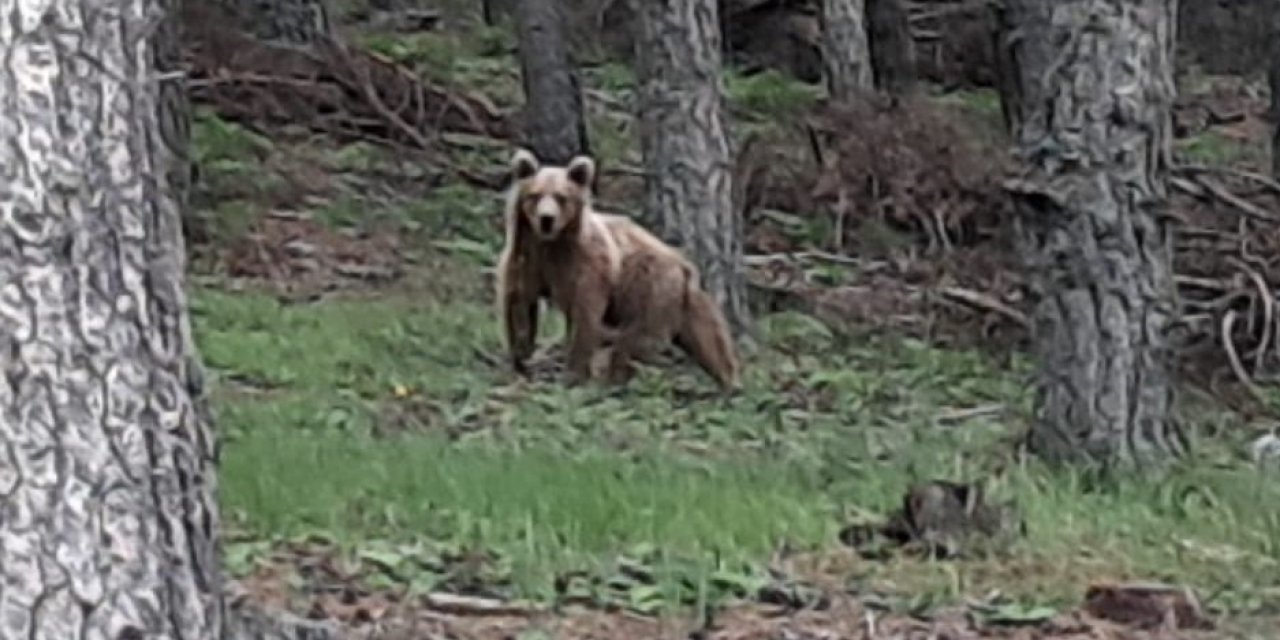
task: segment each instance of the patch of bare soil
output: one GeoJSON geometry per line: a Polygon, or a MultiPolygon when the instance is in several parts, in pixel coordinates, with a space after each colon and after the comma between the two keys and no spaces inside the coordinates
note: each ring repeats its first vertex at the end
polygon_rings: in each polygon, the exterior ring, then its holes
{"type": "Polygon", "coordinates": [[[1205,615],[1194,593],[1180,587],[1146,583],[1094,584],[1082,594],[1080,606],[1068,611],[1015,606],[989,599],[930,611],[897,604],[875,594],[850,591],[833,577],[809,583],[809,597],[792,598],[788,589],[766,588],[747,598],[677,615],[645,615],[612,600],[589,600],[564,594],[557,605],[542,605],[508,599],[511,585],[496,574],[490,554],[458,548],[430,558],[369,550],[358,558],[345,557],[324,541],[298,542],[275,548],[255,562],[247,575],[232,586],[236,598],[245,598],[267,608],[297,612],[306,617],[341,624],[354,639],[375,640],[434,638],[464,640],[523,638],[601,639],[624,638],[667,640],[936,639],[971,640],[998,638],[1025,640],[1163,640],[1237,637],[1205,615]],[[440,579],[414,588],[413,570],[425,561],[440,579]]]}
{"type": "MultiPolygon", "coordinates": [[[[1100,602],[1094,593],[1080,609],[1027,621],[1004,619],[980,606],[949,609],[925,616],[891,613],[844,594],[825,601],[823,609],[797,609],[767,604],[741,603],[710,613],[710,618],[687,615],[675,617],[646,616],[623,610],[610,611],[578,606],[548,609],[480,597],[433,594],[411,597],[392,592],[373,593],[350,588],[291,602],[313,619],[326,619],[343,625],[353,639],[372,640],[554,638],[568,640],[644,639],[663,640],[869,640],[877,638],[911,640],[960,640],[999,639],[1036,640],[1191,640],[1232,637],[1217,630],[1200,614],[1193,601],[1181,599],[1176,590],[1160,589],[1157,597],[1150,597],[1138,587],[1121,587],[1130,593],[1127,601],[1100,602]]],[[[243,583],[249,597],[270,606],[286,606],[285,576],[261,570],[243,583]]]]}

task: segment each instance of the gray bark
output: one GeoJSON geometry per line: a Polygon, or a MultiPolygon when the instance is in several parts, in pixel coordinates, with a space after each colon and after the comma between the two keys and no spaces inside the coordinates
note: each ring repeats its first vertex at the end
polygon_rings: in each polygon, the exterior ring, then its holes
{"type": "Polygon", "coordinates": [[[582,98],[578,73],[571,58],[560,0],[521,0],[516,7],[517,29],[525,100],[524,119],[525,146],[529,146],[543,162],[564,165],[575,155],[589,153],[582,98]]]}
{"type": "Polygon", "coordinates": [[[1037,359],[1035,411],[1029,442],[1031,449],[1049,460],[1092,461],[1106,468],[1159,463],[1186,448],[1172,420],[1171,353],[1167,333],[1176,310],[1171,264],[1171,226],[1165,214],[1171,133],[1170,108],[1174,98],[1173,57],[1175,0],[1011,0],[1008,19],[1018,28],[1010,42],[1017,69],[1011,80],[1019,97],[1014,118],[1018,153],[1025,173],[1008,185],[1017,210],[1017,233],[1032,293],[1034,350],[1037,359]]]}
{"type": "Polygon", "coordinates": [[[735,210],[732,187],[730,142],[724,125],[721,68],[721,37],[715,0],[636,0],[633,5],[638,20],[637,67],[640,139],[646,170],[645,222],[668,241],[681,247],[700,269],[704,288],[722,305],[730,325],[737,332],[746,328],[748,321],[743,278],[740,267],[742,248],[740,217],[735,210]]]}
{"type": "Polygon", "coordinates": [[[870,50],[866,25],[865,5],[863,0],[821,0],[821,26],[823,37],[823,57],[829,93],[835,101],[847,101],[874,89],[870,50]]]}
{"type": "Polygon", "coordinates": [[[907,13],[901,0],[865,0],[868,37],[875,85],[881,90],[892,95],[902,95],[912,90],[916,80],[916,63],[915,44],[911,34],[907,13]]]}
{"type": "MultiPolygon", "coordinates": [[[[0,362],[0,637],[39,640],[153,638],[215,639],[259,636],[266,623],[225,600],[219,563],[215,441],[205,405],[201,365],[191,337],[183,279],[185,263],[180,224],[187,180],[187,116],[185,88],[177,71],[176,0],[57,0],[41,3],[0,1],[0,192],[0,362]]],[[[307,625],[292,625],[294,638],[313,630],[307,625]]]]}
{"type": "Polygon", "coordinates": [[[1272,126],[1271,155],[1272,175],[1280,180],[1280,0],[1272,0],[1270,4],[1270,52],[1268,70],[1268,76],[1270,91],[1270,114],[1272,126]]]}
{"type": "MultiPolygon", "coordinates": [[[[326,0],[212,0],[228,9],[235,18],[236,26],[265,42],[304,48],[312,46],[318,41],[332,37],[335,33],[330,19],[326,0]]],[[[193,2],[210,0],[188,0],[193,2]]]]}

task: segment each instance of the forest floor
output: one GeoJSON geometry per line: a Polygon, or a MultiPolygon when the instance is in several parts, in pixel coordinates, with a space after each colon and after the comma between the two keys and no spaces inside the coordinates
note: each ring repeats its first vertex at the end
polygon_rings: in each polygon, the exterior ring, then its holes
{"type": "MultiPolygon", "coordinates": [[[[500,175],[511,148],[501,140],[455,139],[431,162],[375,144],[344,142],[298,130],[254,132],[201,107],[194,132],[201,172],[190,229],[193,319],[200,353],[209,371],[222,449],[221,478],[227,568],[257,599],[308,615],[342,621],[363,638],[1026,638],[1265,637],[1280,615],[1280,510],[1280,484],[1253,467],[1245,454],[1257,421],[1191,390],[1179,410],[1198,438],[1197,454],[1160,481],[1096,482],[1019,457],[1015,445],[1028,420],[1027,362],[1014,343],[979,349],[889,327],[829,322],[798,309],[757,309],[758,343],[746,353],[744,393],[726,399],[689,363],[646,370],[626,388],[565,388],[552,374],[521,382],[507,369],[487,271],[501,246],[500,193],[460,179],[448,166],[500,175]],[[935,560],[904,552],[870,553],[843,543],[845,528],[888,515],[914,483],[933,480],[981,484],[993,497],[1014,502],[1026,535],[961,559],[935,560]],[[1169,595],[1085,603],[1089,588],[1137,580],[1192,588],[1203,615],[1165,619],[1169,595]],[[1187,628],[1203,616],[1216,630],[1187,628]]],[[[519,80],[514,58],[484,34],[430,33],[376,39],[371,44],[506,108],[519,98],[519,80]]],[[[634,162],[636,152],[625,111],[629,74],[615,63],[586,70],[593,141],[606,164],[634,162]]],[[[813,89],[767,74],[728,80],[734,107],[765,124],[812,101],[813,89]]],[[[1206,163],[1258,162],[1257,145],[1218,129],[1184,142],[1180,151],[1206,163]]],[[[836,259],[812,268],[832,288],[877,292],[875,276],[836,259]]],[[[1000,117],[986,92],[937,98],[971,113],[975,130],[1000,117]]],[[[556,343],[563,325],[552,313],[539,343],[556,343]]],[[[613,201],[634,204],[634,186],[614,189],[613,201]]]]}

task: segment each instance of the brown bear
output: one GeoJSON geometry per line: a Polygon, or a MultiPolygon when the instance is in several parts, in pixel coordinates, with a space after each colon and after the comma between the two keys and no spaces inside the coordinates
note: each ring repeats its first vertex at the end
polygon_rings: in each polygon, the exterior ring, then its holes
{"type": "Polygon", "coordinates": [[[609,346],[609,378],[621,381],[631,376],[631,359],[646,357],[664,344],[673,343],[688,353],[726,390],[738,385],[738,361],[729,330],[717,303],[700,288],[698,270],[683,256],[625,216],[597,212],[591,201],[595,162],[587,156],[574,157],[566,166],[542,166],[533,154],[521,148],[511,157],[512,182],[505,205],[505,245],[496,270],[497,298],[514,369],[525,374],[525,361],[532,354],[537,331],[539,301],[545,297],[565,314],[568,337],[567,369],[571,382],[590,377],[591,362],[597,351],[609,346]]]}
{"type": "Polygon", "coordinates": [[[539,300],[546,298],[565,315],[568,334],[567,368],[571,382],[589,378],[591,360],[602,341],[604,318],[622,260],[612,236],[590,205],[590,186],[594,176],[594,162],[586,156],[575,157],[565,167],[542,166],[531,152],[520,148],[511,159],[512,181],[505,208],[506,243],[497,267],[497,294],[512,360],[515,370],[525,372],[525,361],[532,353],[537,332],[539,300]]]}
{"type": "Polygon", "coordinates": [[[672,343],[688,354],[727,391],[739,385],[739,363],[728,325],[718,303],[699,285],[700,275],[696,267],[678,251],[663,242],[625,216],[601,214],[614,237],[622,257],[618,282],[612,295],[607,319],[611,326],[608,337],[612,350],[609,360],[609,377],[615,381],[624,381],[632,376],[631,360],[647,360],[664,346],[672,343]]]}

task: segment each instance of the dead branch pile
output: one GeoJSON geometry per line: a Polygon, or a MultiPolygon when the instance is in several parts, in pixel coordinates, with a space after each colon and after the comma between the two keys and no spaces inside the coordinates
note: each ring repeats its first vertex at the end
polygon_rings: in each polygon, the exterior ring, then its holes
{"type": "Polygon", "coordinates": [[[223,118],[260,127],[298,126],[336,136],[340,140],[363,139],[420,149],[430,149],[441,130],[504,138],[509,128],[506,120],[484,97],[464,95],[427,83],[400,65],[337,40],[324,40],[307,49],[262,42],[229,26],[227,17],[214,15],[211,6],[205,10],[193,8],[185,19],[188,37],[185,53],[191,79],[190,86],[193,99],[212,106],[223,118]]]}
{"type": "Polygon", "coordinates": [[[900,101],[876,99],[831,106],[813,121],[812,133],[821,168],[811,189],[814,199],[834,211],[838,249],[847,240],[844,236],[870,217],[897,227],[904,225],[924,233],[931,249],[949,248],[955,244],[969,244],[1002,221],[1008,203],[994,188],[1001,175],[1001,148],[980,140],[954,116],[918,97],[900,101]]]}
{"type": "Polygon", "coordinates": [[[1176,170],[1170,182],[1175,191],[1174,207],[1184,222],[1178,230],[1175,251],[1175,273],[1183,307],[1182,323],[1188,352],[1203,355],[1221,355],[1233,376],[1255,395],[1258,378],[1275,379],[1280,369],[1280,262],[1280,183],[1253,172],[1184,165],[1176,170]]]}
{"type": "MultiPolygon", "coordinates": [[[[763,162],[746,176],[757,214],[747,241],[753,286],[776,295],[799,296],[821,315],[873,326],[887,322],[913,333],[921,331],[962,341],[988,340],[998,328],[1006,347],[1025,340],[1028,325],[1018,258],[1012,249],[1009,203],[1001,188],[1003,141],[981,138],[941,107],[909,102],[894,106],[870,103],[829,108],[812,119],[810,158],[763,162]],[[780,233],[770,221],[772,210],[797,205],[817,216],[832,216],[828,250],[793,251],[808,242],[780,233]],[[811,276],[833,262],[858,271],[858,286],[822,287],[811,276]],[[909,234],[905,241],[878,246],[866,240],[886,227],[909,234]],[[926,242],[935,250],[919,251],[926,242]]],[[[1280,379],[1280,182],[1250,171],[1182,165],[1170,177],[1171,209],[1180,222],[1175,234],[1175,279],[1183,312],[1175,336],[1186,371],[1214,387],[1225,375],[1256,395],[1258,383],[1280,379]]],[[[784,152],[754,149],[750,153],[765,158],[784,152]]]]}

